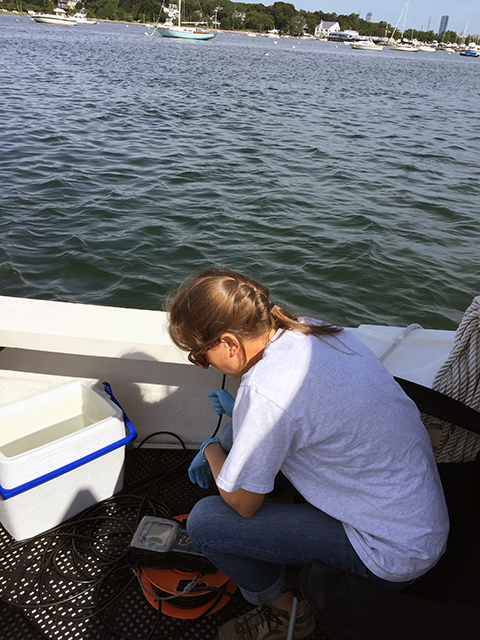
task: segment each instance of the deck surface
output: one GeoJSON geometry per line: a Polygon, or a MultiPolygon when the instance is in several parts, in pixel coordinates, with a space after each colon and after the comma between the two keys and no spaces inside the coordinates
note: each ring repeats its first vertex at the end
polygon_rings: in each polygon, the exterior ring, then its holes
{"type": "MultiPolygon", "coordinates": [[[[222,623],[252,608],[237,592],[227,605],[215,614],[192,621],[179,620],[160,614],[145,598],[138,581],[125,561],[125,552],[140,516],[154,514],[166,517],[188,513],[194,505],[206,492],[191,484],[186,471],[193,452],[149,449],[140,449],[127,453],[125,488],[119,495],[83,512],[58,528],[23,543],[16,543],[6,531],[0,526],[0,640],[160,640],[214,640],[222,623]]],[[[326,640],[334,638],[318,624],[311,640],[326,640]]]]}
{"type": "MultiPolygon", "coordinates": [[[[251,609],[238,592],[218,613],[191,621],[175,619],[159,613],[147,600],[136,578],[126,562],[125,553],[141,516],[153,514],[168,517],[189,513],[194,504],[207,493],[189,481],[187,471],[193,452],[141,448],[127,452],[124,490],[113,498],[97,504],[57,528],[25,542],[15,542],[0,525],[0,640],[200,640],[214,640],[221,624],[251,609]]],[[[452,520],[452,529],[447,552],[435,568],[406,591],[414,597],[441,602],[469,602],[480,606],[480,553],[480,457],[470,470],[477,479],[473,501],[466,507],[462,502],[468,499],[471,476],[465,477],[465,467],[452,465],[445,468],[450,478],[443,478],[452,520]]],[[[310,640],[339,640],[318,622],[310,640]]]]}

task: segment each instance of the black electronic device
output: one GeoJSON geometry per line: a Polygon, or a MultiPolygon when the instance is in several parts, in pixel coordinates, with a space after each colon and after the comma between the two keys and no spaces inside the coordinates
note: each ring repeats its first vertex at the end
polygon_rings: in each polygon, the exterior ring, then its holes
{"type": "Polygon", "coordinates": [[[217,570],[207,558],[192,542],[182,521],[151,516],[145,516],[138,526],[126,555],[127,561],[132,568],[137,569],[144,567],[163,569],[176,569],[180,571],[210,573],[217,570]]]}

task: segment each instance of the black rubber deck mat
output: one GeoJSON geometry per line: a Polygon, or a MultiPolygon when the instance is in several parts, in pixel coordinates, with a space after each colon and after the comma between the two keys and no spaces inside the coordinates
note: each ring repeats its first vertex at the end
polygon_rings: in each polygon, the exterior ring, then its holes
{"type": "MultiPolygon", "coordinates": [[[[137,578],[126,563],[125,553],[138,523],[144,515],[174,516],[188,513],[196,502],[209,493],[194,485],[188,480],[187,467],[194,453],[175,450],[146,448],[127,451],[124,490],[112,498],[97,504],[56,528],[24,542],[17,542],[0,526],[0,640],[11,640],[210,640],[216,638],[218,628],[226,621],[253,608],[237,593],[218,613],[194,620],[179,620],[159,613],[146,599],[137,578]]],[[[334,639],[331,635],[318,624],[311,640],[334,639]]]]}

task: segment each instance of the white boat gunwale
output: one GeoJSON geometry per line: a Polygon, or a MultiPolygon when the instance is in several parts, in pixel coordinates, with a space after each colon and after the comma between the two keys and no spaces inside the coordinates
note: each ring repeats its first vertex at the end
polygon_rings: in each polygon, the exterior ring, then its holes
{"type": "MultiPolygon", "coordinates": [[[[183,439],[187,447],[196,447],[211,435],[215,422],[207,395],[210,390],[222,386],[222,375],[213,369],[201,370],[189,363],[186,354],[172,343],[167,330],[167,316],[165,312],[0,296],[0,347],[5,347],[0,353],[0,405],[74,379],[86,380],[98,386],[105,380],[111,383],[114,392],[126,410],[141,439],[159,430],[173,432],[183,439]]],[[[430,387],[436,372],[446,359],[452,348],[455,331],[426,329],[418,329],[410,333],[384,362],[390,373],[430,387]]],[[[402,335],[404,328],[369,325],[348,328],[379,357],[402,335]]],[[[151,446],[180,446],[170,438],[162,437],[151,446]]],[[[240,381],[227,378],[226,388],[234,395],[240,381]]]]}

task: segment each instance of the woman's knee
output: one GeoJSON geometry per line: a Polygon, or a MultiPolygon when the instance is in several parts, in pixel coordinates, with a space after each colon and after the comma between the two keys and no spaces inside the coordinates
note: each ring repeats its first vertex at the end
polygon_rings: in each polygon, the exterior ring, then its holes
{"type": "Polygon", "coordinates": [[[228,507],[220,496],[209,496],[196,503],[190,513],[187,520],[187,531],[192,541],[198,548],[202,550],[204,545],[211,541],[213,534],[218,533],[218,523],[224,521],[225,517],[225,507],[228,507]]]}

